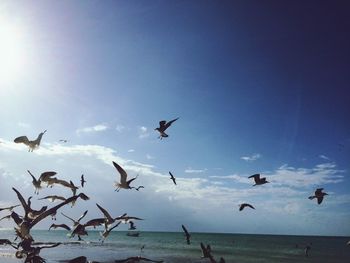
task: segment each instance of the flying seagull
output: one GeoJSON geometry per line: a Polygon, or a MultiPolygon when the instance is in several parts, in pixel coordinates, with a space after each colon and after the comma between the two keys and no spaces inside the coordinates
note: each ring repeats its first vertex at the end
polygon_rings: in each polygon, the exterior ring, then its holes
{"type": "Polygon", "coordinates": [[[125,170],[119,165],[113,161],[113,164],[115,168],[116,168],[120,175],[120,180],[119,184],[118,182],[115,183],[115,187],[116,187],[115,191],[119,192],[120,189],[132,189],[136,187],[130,187],[130,183],[136,179],[137,177],[137,176],[127,181],[127,174],[125,170]]]}
{"type": "Polygon", "coordinates": [[[36,139],[31,141],[26,137],[28,136],[21,136],[14,139],[14,142],[17,143],[22,143],[28,146],[29,148],[28,152],[33,152],[33,150],[39,147],[42,137],[46,131],[45,129],[45,131],[40,133],[36,139]]]}
{"type": "Polygon", "coordinates": [[[50,195],[42,198],[37,199],[39,200],[43,200],[47,199],[48,200],[51,202],[55,202],[57,200],[65,201],[66,199],[65,197],[54,195],[50,195]]]}
{"type": "Polygon", "coordinates": [[[247,203],[243,203],[239,205],[240,207],[239,206],[239,211],[242,211],[245,207],[249,207],[253,209],[255,209],[253,206],[247,203]]]}
{"type": "Polygon", "coordinates": [[[255,184],[252,186],[261,185],[266,183],[270,183],[267,181],[266,182],[266,177],[264,177],[260,178],[260,174],[255,174],[248,177],[249,178],[254,178],[255,184]]]}
{"type": "Polygon", "coordinates": [[[169,173],[171,177],[170,178],[176,186],[176,179],[170,171],[169,172],[169,173]]]}
{"type": "Polygon", "coordinates": [[[47,184],[47,186],[48,186],[52,183],[50,182],[56,178],[51,178],[57,174],[58,173],[51,171],[44,172],[40,175],[39,179],[36,179],[34,175],[28,170],[27,171],[31,176],[33,180],[32,179],[32,183],[35,188],[35,194],[39,194],[39,190],[42,188],[41,183],[43,182],[47,184]]]}
{"type": "Polygon", "coordinates": [[[167,120],[163,120],[159,122],[159,127],[154,129],[157,130],[160,134],[158,138],[161,139],[165,137],[168,137],[168,134],[165,133],[166,129],[170,127],[172,123],[179,119],[180,118],[175,118],[177,119],[174,119],[168,122],[165,121],[167,120]]]}
{"type": "Polygon", "coordinates": [[[185,234],[186,240],[188,245],[190,245],[190,238],[191,236],[184,225],[182,225],[182,228],[185,234]]]}
{"type": "Polygon", "coordinates": [[[307,197],[311,200],[315,198],[317,198],[318,205],[319,204],[321,204],[325,195],[329,195],[326,193],[322,192],[323,188],[318,188],[317,190],[316,188],[315,194],[312,196],[307,197]]]}
{"type": "Polygon", "coordinates": [[[84,187],[84,185],[86,182],[84,178],[84,174],[82,174],[81,177],[81,186],[84,187]]]}
{"type": "Polygon", "coordinates": [[[59,142],[66,143],[69,141],[65,139],[60,139],[59,142]]]}

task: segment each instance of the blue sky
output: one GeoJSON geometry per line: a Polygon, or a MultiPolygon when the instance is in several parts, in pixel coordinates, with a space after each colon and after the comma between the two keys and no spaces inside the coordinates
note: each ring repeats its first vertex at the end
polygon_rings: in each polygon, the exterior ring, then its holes
{"type": "MultiPolygon", "coordinates": [[[[27,169],[36,174],[49,170],[57,171],[60,178],[78,180],[83,172],[88,182],[85,191],[92,201],[78,204],[76,209],[65,209],[66,214],[79,215],[86,207],[91,218],[97,215],[96,201],[117,215],[125,212],[146,218],[138,227],[143,230],[181,231],[181,223],[194,231],[289,234],[350,235],[350,210],[349,175],[350,133],[348,93],[350,52],[348,5],[343,3],[259,1],[172,1],[25,1],[1,1],[0,6],[0,55],[7,57],[0,62],[0,101],[3,108],[1,112],[0,155],[1,205],[16,203],[11,186],[19,187],[27,197],[34,192],[27,169]],[[113,182],[117,179],[112,160],[119,162],[132,176],[140,174],[135,183],[146,186],[141,192],[122,191],[114,193],[113,182]],[[41,148],[29,154],[24,146],[11,143],[16,136],[27,135],[30,139],[46,129],[41,148]],[[160,120],[168,120],[180,117],[168,130],[169,138],[159,141],[154,130],[160,120]],[[306,198],[321,186],[330,194],[320,206],[306,198]],[[253,173],[262,173],[272,183],[256,187],[246,178],[253,173]],[[257,210],[237,212],[239,202],[251,202],[257,210]],[[169,170],[178,178],[178,186],[174,187],[168,177],[169,170]],[[67,139],[68,143],[60,144],[59,139],[67,139]]],[[[58,188],[43,190],[40,196],[56,192],[69,196],[69,191],[58,188]]],[[[1,225],[7,227],[12,225],[4,220],[1,225]]],[[[48,219],[41,227],[51,224],[48,219]]]]}

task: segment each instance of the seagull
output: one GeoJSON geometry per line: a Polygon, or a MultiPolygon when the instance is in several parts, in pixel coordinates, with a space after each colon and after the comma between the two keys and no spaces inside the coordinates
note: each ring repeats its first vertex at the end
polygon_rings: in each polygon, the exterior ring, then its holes
{"type": "Polygon", "coordinates": [[[239,211],[242,211],[245,207],[249,207],[253,209],[255,209],[253,206],[247,203],[243,203],[238,206],[240,206],[239,211]]]}
{"type": "Polygon", "coordinates": [[[50,228],[54,228],[55,229],[61,227],[59,228],[63,228],[69,231],[71,231],[71,228],[65,224],[53,224],[49,227],[49,231],[52,229],[50,228]]]}
{"type": "Polygon", "coordinates": [[[61,214],[65,217],[69,219],[73,222],[73,228],[80,224],[80,222],[86,215],[88,211],[87,209],[78,219],[79,220],[75,220],[62,213],[61,214]]]}
{"type": "Polygon", "coordinates": [[[119,192],[120,189],[131,189],[136,187],[130,187],[130,183],[136,179],[137,177],[137,176],[127,181],[127,174],[125,170],[119,165],[113,161],[113,164],[115,168],[116,168],[120,175],[120,180],[119,184],[118,182],[115,183],[115,187],[116,187],[115,191],[119,192]]]}
{"type": "Polygon", "coordinates": [[[109,229],[108,228],[104,230],[105,231],[99,234],[101,234],[102,244],[104,241],[109,235],[112,230],[120,225],[121,221],[119,221],[116,225],[109,229]]]}
{"type": "Polygon", "coordinates": [[[65,197],[54,195],[50,195],[42,198],[37,199],[39,200],[43,200],[46,199],[50,201],[51,202],[55,202],[57,200],[65,201],[66,199],[65,197]]]}
{"type": "Polygon", "coordinates": [[[170,178],[176,186],[176,179],[170,171],[169,172],[169,173],[171,177],[170,178]]]}
{"type": "Polygon", "coordinates": [[[39,147],[42,137],[46,131],[46,129],[43,133],[42,131],[35,140],[31,141],[26,137],[28,136],[21,136],[14,139],[14,142],[17,143],[22,143],[28,146],[29,148],[28,152],[33,152],[33,150],[39,147]]]}
{"type": "Polygon", "coordinates": [[[35,188],[34,194],[39,194],[39,190],[43,187],[41,187],[41,182],[44,182],[48,184],[49,186],[49,180],[53,178],[51,177],[55,175],[58,173],[51,171],[45,172],[40,175],[39,179],[36,179],[34,175],[28,170],[27,171],[31,176],[33,180],[32,183],[35,188]]]}
{"type": "Polygon", "coordinates": [[[183,224],[182,227],[182,228],[185,234],[186,240],[188,245],[190,245],[190,238],[191,236],[183,224]]]}
{"type": "Polygon", "coordinates": [[[21,205],[19,204],[20,205],[9,206],[11,207],[0,208],[0,211],[7,210],[9,210],[11,213],[13,210],[13,209],[21,205]]]}
{"type": "Polygon", "coordinates": [[[321,204],[325,195],[329,195],[328,194],[321,191],[325,188],[318,188],[317,190],[316,188],[315,194],[312,196],[307,197],[311,200],[315,198],[317,198],[318,205],[319,204],[321,204]]]}
{"type": "Polygon", "coordinates": [[[206,245],[208,246],[206,248],[202,242],[200,244],[202,252],[202,258],[209,258],[211,261],[213,258],[213,256],[211,254],[211,250],[210,245],[206,245]]]}
{"type": "Polygon", "coordinates": [[[165,262],[163,260],[159,260],[159,261],[149,259],[144,257],[138,256],[134,257],[130,257],[125,259],[120,260],[116,260],[113,262],[118,263],[135,263],[144,261],[157,263],[161,263],[165,262]]]}
{"type": "Polygon", "coordinates": [[[69,141],[65,139],[60,139],[59,142],[66,143],[69,141]]]}
{"type": "Polygon", "coordinates": [[[170,127],[172,123],[179,119],[179,117],[177,118],[172,120],[168,122],[167,122],[164,120],[160,121],[159,124],[159,128],[155,128],[155,130],[157,130],[160,134],[158,138],[161,139],[165,137],[169,137],[168,136],[165,132],[166,129],[170,127]]]}
{"type": "Polygon", "coordinates": [[[86,182],[84,178],[84,174],[82,174],[81,177],[81,187],[84,187],[84,185],[86,182]]]}
{"type": "Polygon", "coordinates": [[[266,183],[270,183],[267,181],[266,182],[266,177],[260,178],[260,174],[255,174],[248,177],[249,178],[254,178],[255,184],[252,186],[261,185],[266,183]]]}

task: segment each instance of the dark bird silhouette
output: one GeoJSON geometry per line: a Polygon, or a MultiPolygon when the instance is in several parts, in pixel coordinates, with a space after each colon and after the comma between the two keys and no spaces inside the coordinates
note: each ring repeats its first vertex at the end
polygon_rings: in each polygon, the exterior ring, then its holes
{"type": "Polygon", "coordinates": [[[325,188],[318,188],[317,190],[316,188],[315,194],[312,196],[307,197],[311,200],[315,198],[317,198],[318,205],[319,204],[321,204],[325,195],[329,195],[328,194],[321,191],[325,188]]]}
{"type": "Polygon", "coordinates": [[[182,228],[184,232],[186,240],[188,245],[190,245],[190,240],[191,236],[184,225],[182,225],[182,228]]]}
{"type": "Polygon", "coordinates": [[[136,191],[140,191],[138,190],[145,187],[141,185],[142,186],[138,186],[137,188],[134,187],[136,191]]]}
{"type": "Polygon", "coordinates": [[[160,260],[156,261],[158,260],[152,260],[144,257],[138,256],[134,257],[130,257],[125,259],[120,260],[116,260],[113,262],[118,263],[135,263],[144,261],[149,262],[159,263],[163,263],[165,261],[160,260]]]}
{"type": "Polygon", "coordinates": [[[266,183],[270,183],[267,181],[266,182],[266,177],[260,178],[260,174],[255,174],[248,177],[249,178],[254,178],[255,184],[252,186],[261,185],[266,183]]]}
{"type": "Polygon", "coordinates": [[[245,207],[249,207],[253,209],[255,209],[253,206],[247,203],[243,203],[239,205],[240,207],[239,206],[239,211],[242,211],[245,207]]]}
{"type": "Polygon", "coordinates": [[[213,258],[213,256],[211,254],[211,248],[209,244],[208,244],[206,248],[205,245],[201,242],[200,244],[202,252],[202,258],[209,258],[211,261],[213,258]]]}
{"type": "Polygon", "coordinates": [[[136,230],[136,227],[133,221],[129,221],[129,229],[127,230],[136,230]]]}
{"type": "Polygon", "coordinates": [[[125,170],[119,165],[113,161],[113,164],[114,166],[117,170],[120,175],[120,182],[115,182],[115,187],[116,187],[115,191],[119,192],[120,189],[131,189],[136,187],[130,187],[130,183],[136,179],[137,177],[137,176],[127,181],[127,174],[125,170]]]}
{"type": "Polygon", "coordinates": [[[39,179],[36,179],[34,175],[28,170],[27,171],[31,176],[33,180],[32,179],[32,183],[35,188],[35,194],[39,194],[39,190],[42,188],[41,183],[44,182],[48,185],[49,185],[50,179],[58,173],[51,171],[45,172],[40,175],[39,179]]]}
{"type": "Polygon", "coordinates": [[[175,185],[176,185],[176,179],[170,171],[169,172],[170,177],[171,175],[170,179],[172,180],[175,185]]]}
{"type": "Polygon", "coordinates": [[[14,139],[14,142],[17,143],[22,143],[28,146],[29,148],[28,152],[33,152],[33,150],[39,147],[42,137],[46,131],[45,129],[45,131],[39,134],[37,138],[37,139],[31,141],[26,137],[28,136],[21,136],[14,139]]]}
{"type": "Polygon", "coordinates": [[[174,122],[180,118],[177,118],[172,120],[168,122],[167,122],[164,120],[160,121],[159,123],[159,127],[154,129],[157,130],[160,134],[158,138],[161,139],[165,137],[168,137],[168,134],[165,133],[166,129],[168,129],[171,125],[174,122]]]}
{"type": "Polygon", "coordinates": [[[60,139],[59,142],[66,143],[69,141],[65,139],[60,139]]]}
{"type": "Polygon", "coordinates": [[[21,205],[19,204],[20,205],[16,205],[3,208],[0,208],[0,211],[7,210],[9,210],[11,213],[13,210],[13,209],[21,205]]]}
{"type": "Polygon", "coordinates": [[[61,214],[65,217],[69,219],[73,222],[73,228],[80,224],[80,221],[87,215],[88,211],[87,209],[77,220],[75,220],[68,216],[62,213],[61,214]]]}
{"type": "Polygon", "coordinates": [[[55,228],[53,229],[59,228],[63,228],[69,231],[71,231],[71,228],[65,224],[53,224],[49,227],[49,231],[52,229],[50,228],[55,228]]]}
{"type": "Polygon", "coordinates": [[[43,200],[47,199],[48,200],[51,202],[55,202],[57,200],[65,201],[66,199],[65,197],[54,195],[50,195],[42,198],[37,199],[39,200],[43,200]]]}
{"type": "Polygon", "coordinates": [[[85,182],[86,184],[86,182],[84,178],[84,174],[82,174],[81,177],[81,186],[83,189],[85,182]]]}

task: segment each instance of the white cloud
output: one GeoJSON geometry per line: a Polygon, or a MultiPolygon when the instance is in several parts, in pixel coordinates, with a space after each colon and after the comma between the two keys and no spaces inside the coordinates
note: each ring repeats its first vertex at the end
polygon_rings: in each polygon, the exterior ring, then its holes
{"type": "Polygon", "coordinates": [[[131,153],[136,151],[133,149],[129,149],[127,152],[131,153]]]}
{"type": "Polygon", "coordinates": [[[142,139],[146,138],[150,136],[150,133],[148,132],[148,128],[144,126],[140,126],[142,127],[138,127],[138,134],[140,139],[142,139]]]}
{"type": "Polygon", "coordinates": [[[125,126],[121,125],[117,125],[115,129],[117,130],[115,131],[122,132],[125,128],[125,126]]]}
{"type": "Polygon", "coordinates": [[[254,154],[250,156],[243,156],[239,159],[241,159],[248,162],[256,161],[258,159],[262,157],[262,155],[258,153],[254,154]]]}
{"type": "Polygon", "coordinates": [[[319,158],[329,161],[330,159],[330,158],[324,155],[319,155],[319,158]]]}
{"type": "Polygon", "coordinates": [[[149,160],[154,159],[156,158],[148,154],[146,154],[146,158],[149,160]]]}
{"type": "Polygon", "coordinates": [[[188,168],[183,172],[188,173],[203,173],[207,171],[207,168],[201,169],[193,169],[190,167],[188,168]]]}
{"type": "Polygon", "coordinates": [[[76,132],[79,136],[82,133],[91,133],[104,131],[108,129],[108,126],[107,126],[103,124],[98,124],[96,125],[91,127],[87,127],[81,128],[76,130],[76,132]]]}
{"type": "Polygon", "coordinates": [[[20,127],[25,128],[29,128],[30,126],[30,124],[23,122],[19,122],[16,124],[20,127]]]}

